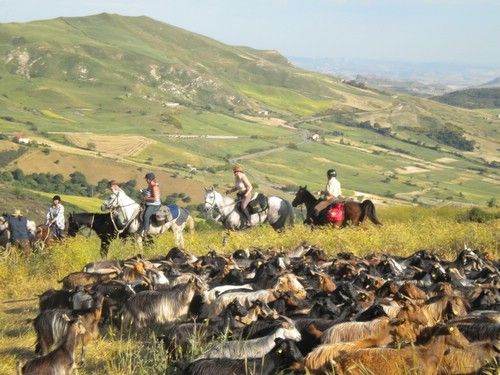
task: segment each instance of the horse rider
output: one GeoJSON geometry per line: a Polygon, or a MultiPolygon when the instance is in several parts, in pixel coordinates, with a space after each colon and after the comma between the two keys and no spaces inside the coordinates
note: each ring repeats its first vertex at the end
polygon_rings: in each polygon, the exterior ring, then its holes
{"type": "Polygon", "coordinates": [[[52,199],[52,204],[49,208],[46,217],[46,223],[52,230],[53,236],[61,241],[64,237],[63,230],[64,232],[65,226],[64,207],[61,203],[61,198],[59,195],[55,195],[52,199]]]}
{"type": "Polygon", "coordinates": [[[242,166],[238,164],[233,166],[233,171],[235,178],[235,183],[233,188],[229,189],[226,193],[237,192],[237,196],[240,203],[240,209],[243,214],[241,227],[243,228],[251,226],[251,217],[247,207],[252,197],[251,193],[253,189],[252,185],[249,180],[245,174],[242,166]]]}
{"type": "Polygon", "coordinates": [[[25,256],[29,256],[31,251],[30,247],[29,236],[28,223],[27,218],[23,216],[21,210],[16,209],[13,215],[9,215],[7,218],[7,222],[9,227],[10,237],[11,243],[22,250],[25,256]]]}
{"type": "Polygon", "coordinates": [[[340,182],[336,179],[337,173],[335,169],[329,169],[327,172],[327,183],[324,191],[320,192],[324,198],[315,206],[314,211],[315,216],[319,216],[320,212],[332,204],[337,203],[341,196],[341,186],[340,182]]]}
{"type": "Polygon", "coordinates": [[[151,220],[151,216],[159,210],[161,206],[161,198],[160,192],[159,185],[156,181],[156,177],[154,173],[150,172],[145,175],[145,177],[148,187],[140,192],[143,194],[143,201],[145,208],[143,218],[143,222],[144,236],[148,235],[151,220]]]}

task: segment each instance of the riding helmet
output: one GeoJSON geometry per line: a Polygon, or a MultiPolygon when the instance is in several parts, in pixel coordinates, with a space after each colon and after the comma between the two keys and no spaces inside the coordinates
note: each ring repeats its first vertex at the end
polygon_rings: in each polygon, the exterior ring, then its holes
{"type": "Polygon", "coordinates": [[[145,179],[152,180],[154,180],[156,177],[154,173],[150,172],[145,175],[145,179]]]}
{"type": "Polygon", "coordinates": [[[52,199],[52,201],[59,200],[57,201],[61,201],[61,197],[59,195],[55,195],[52,199]]]}
{"type": "Polygon", "coordinates": [[[329,169],[327,172],[327,174],[328,178],[335,177],[336,177],[337,173],[335,169],[329,169]]]}

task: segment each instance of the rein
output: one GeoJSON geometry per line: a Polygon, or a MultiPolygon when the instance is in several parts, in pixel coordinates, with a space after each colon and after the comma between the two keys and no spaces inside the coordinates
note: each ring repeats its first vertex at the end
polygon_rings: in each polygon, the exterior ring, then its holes
{"type": "Polygon", "coordinates": [[[91,223],[89,229],[89,231],[87,237],[91,237],[90,236],[92,232],[95,216],[95,214],[92,214],[92,218],[91,223]]]}
{"type": "Polygon", "coordinates": [[[112,212],[109,212],[111,220],[112,223],[114,228],[117,233],[116,238],[117,238],[126,230],[133,220],[135,220],[140,213],[140,210],[138,210],[136,214],[132,216],[122,229],[120,230],[117,226],[113,217],[113,216],[112,212]]]}
{"type": "Polygon", "coordinates": [[[215,201],[216,199],[214,194],[211,204],[210,202],[210,206],[209,211],[215,211],[215,210],[219,213],[219,217],[214,220],[218,221],[220,218],[220,220],[224,225],[226,221],[227,221],[227,219],[232,213],[236,211],[237,204],[243,200],[244,199],[239,199],[227,204],[218,206],[215,201]],[[231,206],[232,205],[233,205],[233,209],[226,215],[221,211],[222,208],[231,206]]]}

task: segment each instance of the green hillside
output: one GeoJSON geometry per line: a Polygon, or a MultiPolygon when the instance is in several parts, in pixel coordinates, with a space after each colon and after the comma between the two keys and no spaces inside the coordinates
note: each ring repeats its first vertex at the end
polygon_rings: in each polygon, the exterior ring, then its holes
{"type": "Polygon", "coordinates": [[[451,105],[470,109],[485,108],[500,108],[500,87],[493,87],[491,88],[476,88],[456,91],[440,96],[433,98],[434,100],[451,105]]]}
{"type": "Polygon", "coordinates": [[[5,139],[0,141],[0,166],[11,171],[18,168],[28,173],[70,174],[78,170],[93,184],[103,179],[136,180],[140,185],[145,171],[151,169],[159,174],[164,196],[173,192],[187,192],[195,204],[203,199],[203,185],[232,183],[229,163],[238,161],[246,166],[250,176],[262,191],[287,196],[300,183],[317,190],[324,184],[324,169],[337,167],[346,195],[356,198],[368,197],[389,203],[394,199],[427,204],[482,204],[498,194],[499,130],[500,120],[494,110],[467,110],[430,100],[350,86],[333,77],[310,72],[294,67],[278,52],[226,45],[212,39],[147,18],[101,14],[95,16],[20,23],[0,24],[0,131],[5,139]],[[16,133],[31,138],[30,146],[20,148],[11,141],[16,133]],[[317,132],[320,142],[313,142],[310,136],[317,132]]]}

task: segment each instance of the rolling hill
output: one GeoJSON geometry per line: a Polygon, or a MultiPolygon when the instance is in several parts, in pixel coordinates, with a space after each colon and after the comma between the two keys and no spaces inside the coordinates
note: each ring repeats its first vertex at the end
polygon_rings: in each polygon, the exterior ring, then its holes
{"type": "Polygon", "coordinates": [[[198,203],[203,199],[203,185],[224,185],[232,181],[228,163],[240,161],[261,191],[290,196],[296,185],[307,184],[316,191],[324,184],[324,170],[336,166],[346,195],[358,199],[371,196],[380,203],[395,200],[428,204],[482,204],[499,193],[499,118],[490,110],[468,110],[421,98],[356,87],[332,77],[299,69],[277,52],[227,45],[206,37],[144,17],[129,17],[107,14],[93,16],[20,23],[0,24],[0,131],[5,139],[0,142],[0,166],[9,170],[19,168],[27,173],[46,172],[68,175],[80,170],[92,184],[104,178],[135,179],[141,184],[143,174],[150,169],[158,173],[165,193],[185,191],[198,203]],[[12,140],[17,133],[30,138],[31,144],[20,152],[12,140]],[[311,134],[320,135],[320,142],[311,141],[311,134]]]}
{"type": "Polygon", "coordinates": [[[474,88],[456,91],[433,98],[434,100],[451,105],[470,109],[487,108],[500,108],[500,87],[491,87],[487,88],[474,88]]]}

